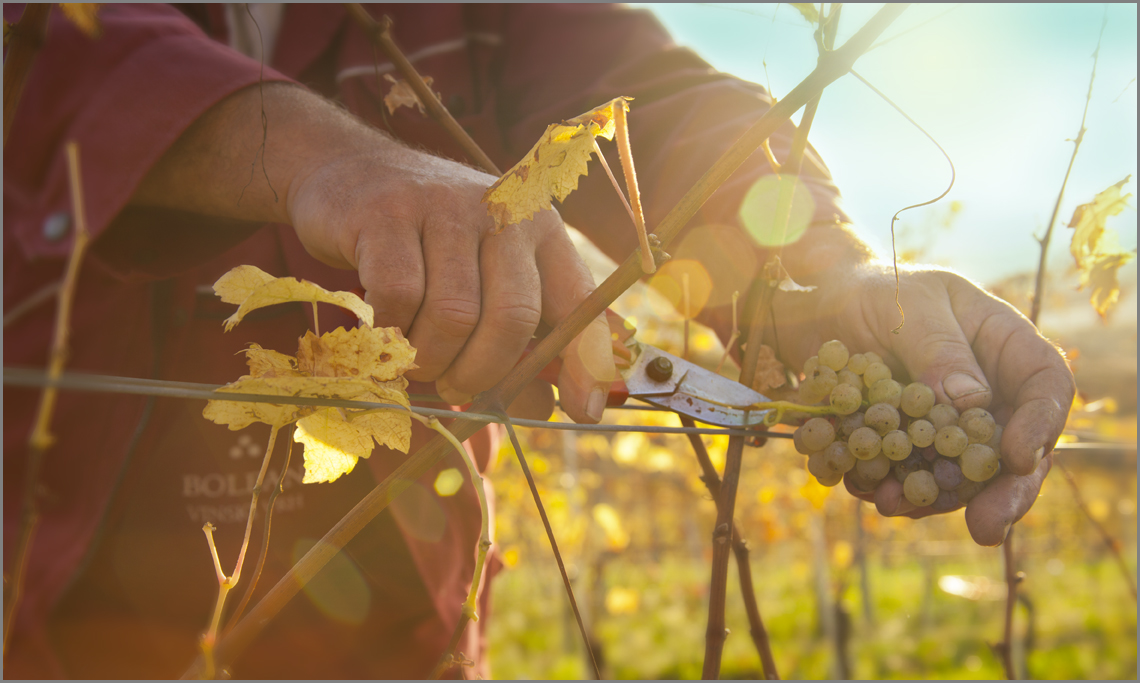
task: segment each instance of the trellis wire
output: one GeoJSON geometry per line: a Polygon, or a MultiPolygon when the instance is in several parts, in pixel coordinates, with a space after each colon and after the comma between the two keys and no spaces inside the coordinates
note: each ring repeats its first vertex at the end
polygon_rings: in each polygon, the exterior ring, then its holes
{"type": "MultiPolygon", "coordinates": [[[[153,396],[171,398],[239,401],[357,409],[404,408],[395,404],[327,398],[235,393],[216,391],[222,385],[64,372],[58,382],[51,383],[41,369],[4,367],[4,385],[39,388],[52,385],[64,390],[153,396]]],[[[709,427],[673,427],[649,425],[583,424],[511,418],[514,425],[528,428],[603,433],[637,432],[651,434],[686,434],[738,436],[791,439],[791,433],[751,429],[740,429],[709,427]]],[[[486,423],[503,424],[501,419],[493,415],[414,406],[411,412],[444,419],[461,417],[486,423]]],[[[1136,443],[1077,441],[1056,444],[1053,450],[1136,451],[1136,443]]],[[[607,409],[670,413],[674,411],[649,405],[630,404],[607,409]]],[[[411,400],[438,401],[439,397],[431,395],[410,394],[411,400]]],[[[1084,434],[1069,434],[1081,438],[1089,438],[1084,434]]]]}

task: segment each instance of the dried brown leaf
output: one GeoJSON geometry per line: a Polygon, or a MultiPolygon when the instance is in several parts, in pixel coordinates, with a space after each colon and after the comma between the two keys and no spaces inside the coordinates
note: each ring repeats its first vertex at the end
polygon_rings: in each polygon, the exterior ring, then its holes
{"type": "MultiPolygon", "coordinates": [[[[409,83],[403,79],[396,80],[391,74],[385,74],[384,78],[393,85],[384,99],[384,103],[391,115],[401,106],[418,109],[421,114],[425,113],[424,105],[409,83]]],[[[423,78],[425,84],[430,88],[434,79],[428,75],[423,78]]],[[[438,100],[441,96],[437,93],[434,93],[438,100]]]]}

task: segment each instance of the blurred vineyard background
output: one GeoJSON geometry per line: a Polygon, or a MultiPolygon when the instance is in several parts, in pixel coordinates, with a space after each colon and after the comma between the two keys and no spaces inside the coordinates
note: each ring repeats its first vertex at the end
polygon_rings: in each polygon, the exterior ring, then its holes
{"type": "MultiPolygon", "coordinates": [[[[1006,590],[1000,549],[977,547],[970,538],[961,511],[918,520],[883,517],[842,489],[821,487],[786,439],[771,439],[762,448],[746,448],[736,514],[751,551],[753,580],[779,672],[783,678],[1003,678],[1001,661],[988,644],[1001,642],[1006,590]]],[[[549,430],[524,430],[523,441],[606,678],[700,678],[715,510],[685,435],[586,434],[549,430]]],[[[1025,577],[1014,621],[1021,675],[1034,678],[1136,678],[1136,604],[1115,560],[1056,466],[1032,511],[1017,525],[1016,560],[1025,577]]],[[[558,572],[524,479],[508,445],[491,476],[498,499],[495,540],[506,566],[495,582],[489,631],[493,674],[497,678],[584,678],[590,672],[558,572]]],[[[1055,272],[1042,328],[1072,358],[1081,392],[1068,429],[1086,439],[1136,444],[1135,268],[1125,270],[1121,306],[1107,324],[1099,320],[1062,268],[1055,272]]],[[[1136,453],[1134,447],[1115,450],[1066,450],[1056,452],[1078,482],[1090,514],[1118,541],[1134,581],[1136,561],[1136,453]]],[[[638,322],[638,339],[680,353],[684,321],[654,289],[638,284],[614,308],[638,322]]],[[[723,678],[760,678],[760,661],[751,641],[733,565],[730,574],[723,678]]],[[[716,367],[723,349],[712,333],[694,324],[690,339],[690,357],[707,367],[716,367]]],[[[606,422],[679,426],[674,414],[611,409],[606,422]]],[[[990,286],[1017,305],[1025,305],[1033,280],[1017,276],[990,286]]],[[[716,466],[722,467],[727,437],[703,437],[716,466]]],[[[943,206],[916,220],[943,224],[952,230],[952,211],[943,206]]],[[[582,243],[600,280],[612,266],[582,243]]],[[[921,259],[923,250],[900,236],[908,258],[921,259]]]]}

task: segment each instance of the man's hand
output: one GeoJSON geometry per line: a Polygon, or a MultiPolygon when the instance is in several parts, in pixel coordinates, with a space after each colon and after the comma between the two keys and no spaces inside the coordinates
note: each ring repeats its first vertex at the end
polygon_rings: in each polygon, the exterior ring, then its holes
{"type": "MultiPolygon", "coordinates": [[[[874,351],[882,356],[898,380],[922,381],[933,388],[939,403],[951,403],[960,411],[973,406],[986,407],[1004,427],[1001,446],[1003,472],[967,505],[966,520],[974,540],[983,545],[1000,545],[1010,526],[1029,510],[1051,465],[1051,452],[1065,424],[1076,386],[1063,357],[1019,311],[954,273],[932,269],[908,269],[900,272],[899,299],[906,316],[902,329],[893,334],[901,319],[895,304],[895,280],[890,264],[836,260],[797,280],[819,286],[813,294],[779,293],[773,305],[782,359],[800,368],[812,349],[832,338],[841,340],[854,352],[874,351]]],[[[852,493],[875,503],[881,514],[919,517],[934,513],[928,508],[916,508],[902,497],[902,486],[890,476],[871,494],[852,493]]]]}
{"type": "MultiPolygon", "coordinates": [[[[356,269],[379,326],[399,326],[417,349],[418,370],[407,374],[411,380],[434,381],[442,398],[457,405],[494,386],[514,366],[541,319],[554,326],[594,289],[593,278],[572,245],[556,212],[546,211],[495,236],[481,196],[495,178],[462,165],[407,148],[303,89],[286,85],[265,86],[265,105],[269,126],[264,161],[276,188],[284,193],[279,202],[258,171],[239,206],[237,197],[249,180],[249,164],[261,139],[260,98],[256,87],[234,94],[204,114],[150,172],[136,195],[135,202],[230,217],[292,224],[308,252],[329,266],[356,269]]],[[[615,377],[608,324],[602,316],[566,348],[559,386],[563,409],[578,422],[598,422],[610,383],[615,377]]],[[[530,387],[512,411],[547,418],[553,403],[549,388],[530,387]]]]}

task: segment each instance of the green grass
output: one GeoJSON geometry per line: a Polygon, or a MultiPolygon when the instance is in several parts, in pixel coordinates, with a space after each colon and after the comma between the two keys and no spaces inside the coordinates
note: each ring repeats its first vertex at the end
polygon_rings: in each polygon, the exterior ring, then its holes
{"type": "MultiPolygon", "coordinates": [[[[1001,664],[988,645],[1001,639],[1004,599],[974,601],[926,588],[944,574],[985,575],[1000,581],[1001,564],[990,555],[976,558],[897,559],[885,567],[878,557],[869,560],[873,621],[865,622],[857,574],[852,570],[840,577],[846,586],[841,600],[853,628],[849,648],[852,678],[1003,678],[1001,664]]],[[[604,676],[619,678],[699,678],[703,655],[709,569],[705,562],[664,558],[660,564],[619,556],[606,565],[603,590],[594,590],[592,572],[584,572],[576,584],[577,596],[605,652],[604,676]],[[630,589],[640,597],[635,611],[609,615],[604,608],[604,591],[614,587],[630,589]]],[[[1116,568],[1107,557],[1088,561],[1074,557],[1062,569],[1028,558],[1023,566],[1029,577],[1023,586],[1034,607],[1034,646],[1028,658],[1029,674],[1035,678],[1135,678],[1137,674],[1136,607],[1116,568]]],[[[493,615],[488,625],[493,670],[496,678],[584,678],[589,672],[554,562],[531,562],[503,572],[495,582],[493,615]]],[[[833,678],[834,649],[821,630],[810,564],[790,562],[788,556],[754,556],[753,572],[761,610],[782,678],[833,678]]],[[[733,566],[730,572],[727,622],[731,632],[724,647],[722,678],[759,677],[759,660],[750,639],[733,566]]],[[[1020,635],[1026,632],[1026,612],[1019,606],[1014,626],[1020,635]]]]}

